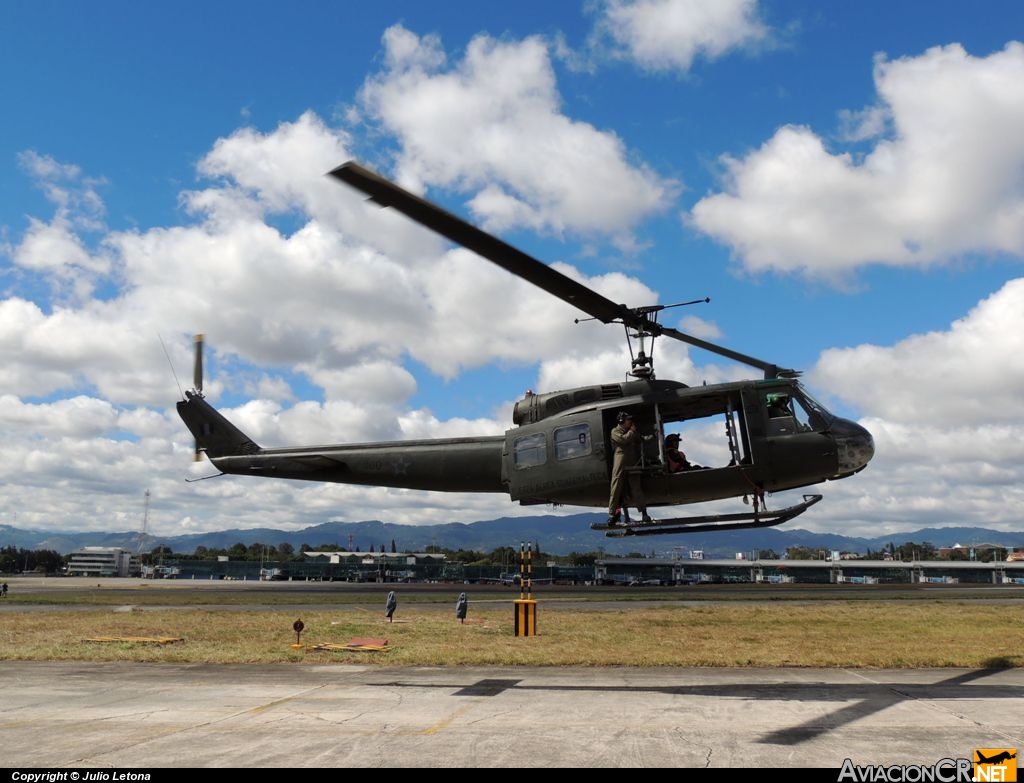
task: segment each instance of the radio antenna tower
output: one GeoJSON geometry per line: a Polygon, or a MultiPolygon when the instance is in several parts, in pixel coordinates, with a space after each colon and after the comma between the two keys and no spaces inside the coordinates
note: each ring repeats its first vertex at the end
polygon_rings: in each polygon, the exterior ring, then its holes
{"type": "Polygon", "coordinates": [[[144,513],[137,551],[137,554],[141,554],[147,535],[148,518],[150,498],[150,489],[145,490],[144,513]]]}

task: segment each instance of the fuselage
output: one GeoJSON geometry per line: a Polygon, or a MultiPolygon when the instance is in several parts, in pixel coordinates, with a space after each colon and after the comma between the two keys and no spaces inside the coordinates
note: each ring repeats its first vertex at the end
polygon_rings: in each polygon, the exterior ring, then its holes
{"type": "Polygon", "coordinates": [[[514,415],[516,426],[497,436],[262,449],[194,392],[178,405],[180,415],[196,437],[198,446],[221,472],[231,474],[448,492],[504,493],[523,504],[551,503],[598,507],[607,504],[611,459],[609,437],[617,411],[631,411],[646,438],[641,462],[631,469],[640,474],[649,506],[675,505],[798,488],[848,476],[862,470],[875,452],[870,433],[856,423],[835,416],[813,401],[794,379],[776,379],[691,387],[672,381],[638,380],[528,396],[517,404],[514,415]],[[662,447],[665,431],[675,423],[721,418],[730,458],[705,470],[669,473],[662,447]]]}

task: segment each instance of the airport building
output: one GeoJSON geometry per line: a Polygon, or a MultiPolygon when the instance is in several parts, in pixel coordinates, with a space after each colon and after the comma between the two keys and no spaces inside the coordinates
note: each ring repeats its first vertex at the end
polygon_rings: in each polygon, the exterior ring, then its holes
{"type": "Polygon", "coordinates": [[[498,583],[516,585],[529,580],[534,584],[667,585],[724,583],[807,584],[983,584],[1024,586],[1024,560],[982,562],[947,560],[881,560],[845,559],[839,554],[812,560],[758,559],[739,554],[732,559],[711,559],[700,557],[608,557],[596,560],[593,565],[567,566],[548,561],[529,564],[479,565],[450,561],[441,553],[306,551],[301,560],[270,561],[236,560],[225,557],[198,560],[169,558],[159,565],[140,568],[133,555],[124,549],[87,547],[72,554],[69,575],[114,576],[138,576],[158,578],[290,581],[498,583]]]}
{"type": "Polygon", "coordinates": [[[134,554],[125,549],[112,547],[97,547],[87,546],[70,554],[70,558],[67,571],[69,576],[123,577],[140,575],[141,569],[138,560],[134,554]]]}
{"type": "Polygon", "coordinates": [[[448,573],[445,568],[447,561],[446,555],[435,553],[405,553],[330,551],[305,551],[306,562],[314,567],[314,572],[342,577],[349,581],[403,582],[421,578],[420,574],[432,576],[436,579],[445,579],[448,573]]]}
{"type": "Polygon", "coordinates": [[[610,558],[596,561],[595,578],[598,584],[691,584],[741,582],[748,583],[861,584],[967,584],[1024,585],[1024,561],[1016,560],[984,562],[931,560],[927,561],[865,560],[845,560],[834,553],[832,558],[815,560],[750,559],[739,555],[734,559],[640,558],[610,558]]]}

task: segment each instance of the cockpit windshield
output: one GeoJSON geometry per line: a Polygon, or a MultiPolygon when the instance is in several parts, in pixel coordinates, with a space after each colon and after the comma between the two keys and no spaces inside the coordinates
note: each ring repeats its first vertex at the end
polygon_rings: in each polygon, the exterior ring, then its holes
{"type": "Polygon", "coordinates": [[[798,422],[809,429],[817,431],[828,429],[835,418],[827,409],[811,397],[800,384],[795,384],[793,399],[795,403],[794,412],[798,422]]]}

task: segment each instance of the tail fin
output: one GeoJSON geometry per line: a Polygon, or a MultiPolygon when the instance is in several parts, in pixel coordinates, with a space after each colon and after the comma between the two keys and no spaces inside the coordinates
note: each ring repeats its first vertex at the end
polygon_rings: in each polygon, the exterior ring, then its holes
{"type": "Polygon", "coordinates": [[[203,452],[212,460],[222,457],[252,454],[260,451],[260,447],[209,404],[203,398],[203,350],[204,338],[201,333],[194,336],[195,347],[194,368],[194,390],[185,393],[186,399],[177,403],[177,411],[195,438],[195,460],[199,461],[203,452]]]}
{"type": "Polygon", "coordinates": [[[199,392],[186,392],[186,399],[177,403],[177,410],[182,419],[195,438],[197,456],[204,452],[212,460],[222,457],[257,453],[261,448],[207,402],[199,392]]]}

